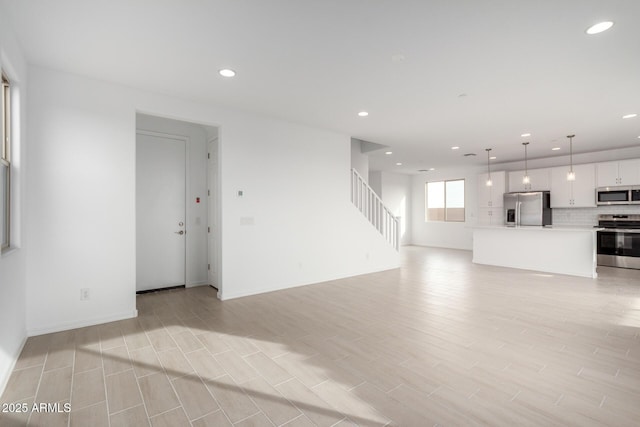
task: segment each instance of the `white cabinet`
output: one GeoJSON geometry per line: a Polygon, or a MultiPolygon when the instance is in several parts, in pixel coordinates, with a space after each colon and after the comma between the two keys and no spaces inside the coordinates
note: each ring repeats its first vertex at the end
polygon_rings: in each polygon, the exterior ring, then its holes
{"type": "Polygon", "coordinates": [[[491,208],[485,207],[480,207],[478,211],[478,224],[483,225],[504,225],[504,207],[495,207],[491,208]]]}
{"type": "Polygon", "coordinates": [[[582,165],[574,166],[574,171],[576,175],[576,180],[572,182],[572,187],[573,207],[596,207],[596,198],[595,194],[596,174],[594,164],[586,164],[582,165]]]}
{"type": "Polygon", "coordinates": [[[618,185],[619,178],[618,169],[618,162],[608,162],[604,163],[597,163],[597,186],[600,187],[613,186],[618,185]]]}
{"type": "Polygon", "coordinates": [[[557,167],[551,169],[551,208],[558,208],[589,207],[596,207],[595,196],[595,188],[596,184],[595,175],[595,164],[587,164],[583,165],[574,165],[573,167],[576,177],[575,181],[567,181],[568,166],[557,167]]]}
{"type": "Polygon", "coordinates": [[[506,185],[506,173],[503,171],[491,172],[491,177],[493,185],[489,187],[486,184],[488,174],[478,174],[478,224],[485,225],[504,225],[503,198],[506,185]]]}
{"type": "Polygon", "coordinates": [[[572,184],[566,179],[568,167],[556,167],[551,169],[551,208],[564,207],[572,207],[572,184]]]}
{"type": "Polygon", "coordinates": [[[493,185],[491,186],[486,186],[487,174],[478,174],[478,207],[503,207],[503,197],[505,190],[505,171],[500,171],[498,172],[492,172],[491,177],[493,185]]]}
{"type": "Polygon", "coordinates": [[[511,192],[534,191],[546,191],[550,190],[550,169],[546,168],[544,169],[533,169],[528,171],[530,182],[529,184],[523,184],[522,180],[524,176],[525,172],[524,170],[520,171],[513,171],[508,173],[508,191],[511,192]]]}
{"type": "Polygon", "coordinates": [[[635,159],[631,160],[627,160],[611,162],[599,163],[597,165],[597,187],[603,187],[621,185],[640,185],[640,159],[635,159]]]}

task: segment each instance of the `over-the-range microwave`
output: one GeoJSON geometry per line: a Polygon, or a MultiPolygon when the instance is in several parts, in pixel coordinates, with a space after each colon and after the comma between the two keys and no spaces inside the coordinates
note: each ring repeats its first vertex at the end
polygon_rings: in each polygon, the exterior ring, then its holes
{"type": "Polygon", "coordinates": [[[615,205],[636,204],[640,204],[640,186],[615,186],[613,187],[600,187],[596,189],[596,201],[597,205],[615,205]]]}

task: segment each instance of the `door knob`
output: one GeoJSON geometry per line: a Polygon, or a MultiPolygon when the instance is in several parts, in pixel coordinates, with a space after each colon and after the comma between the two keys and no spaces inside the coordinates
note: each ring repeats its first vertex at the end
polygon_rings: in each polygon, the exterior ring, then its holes
{"type": "Polygon", "coordinates": [[[181,230],[173,233],[177,234],[182,235],[185,233],[183,230],[181,230]]]}

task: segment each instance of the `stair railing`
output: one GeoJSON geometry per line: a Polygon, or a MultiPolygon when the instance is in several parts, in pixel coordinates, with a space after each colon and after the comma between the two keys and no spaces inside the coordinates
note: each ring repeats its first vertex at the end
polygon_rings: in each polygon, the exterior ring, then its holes
{"type": "Polygon", "coordinates": [[[384,238],[388,242],[397,250],[399,250],[400,242],[400,234],[399,219],[385,206],[380,198],[356,170],[352,168],[351,181],[351,199],[353,203],[368,220],[380,233],[384,238]]]}

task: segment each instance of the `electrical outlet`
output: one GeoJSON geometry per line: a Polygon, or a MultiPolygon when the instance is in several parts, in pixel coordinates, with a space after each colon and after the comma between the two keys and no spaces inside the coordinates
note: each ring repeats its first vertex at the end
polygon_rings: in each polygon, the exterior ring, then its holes
{"type": "Polygon", "coordinates": [[[80,299],[81,301],[85,301],[90,299],[90,289],[88,288],[81,288],[80,293],[80,299]]]}

